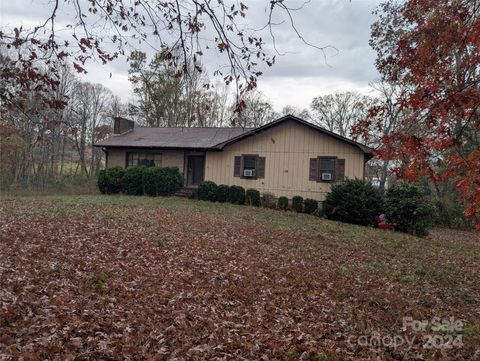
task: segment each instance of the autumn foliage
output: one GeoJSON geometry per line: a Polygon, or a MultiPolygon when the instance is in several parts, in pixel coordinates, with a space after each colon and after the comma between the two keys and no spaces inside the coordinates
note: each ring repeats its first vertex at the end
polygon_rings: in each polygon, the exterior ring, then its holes
{"type": "MultiPolygon", "coordinates": [[[[220,360],[419,360],[418,354],[425,360],[476,360],[480,343],[478,303],[480,292],[478,260],[480,256],[479,238],[474,235],[461,237],[461,232],[454,232],[456,242],[434,239],[427,241],[407,235],[323,220],[319,218],[261,208],[236,206],[164,197],[87,196],[73,197],[1,199],[0,212],[0,359],[31,360],[220,360]],[[402,318],[429,319],[434,316],[459,319],[464,322],[463,346],[442,349],[422,348],[424,334],[402,329],[402,318]],[[411,348],[404,344],[396,348],[379,344],[370,347],[356,342],[359,337],[368,337],[376,332],[383,336],[401,335],[417,339],[411,348]]],[[[450,334],[439,334],[446,343],[450,334]]]]}
{"type": "MultiPolygon", "coordinates": [[[[464,215],[478,219],[476,226],[480,227],[480,81],[479,73],[480,61],[480,16],[478,1],[422,0],[411,0],[400,4],[394,1],[387,1],[377,10],[378,20],[372,27],[372,46],[378,55],[376,65],[385,80],[402,85],[404,89],[397,102],[407,115],[400,126],[394,131],[382,138],[378,156],[384,159],[391,159],[397,161],[396,172],[400,177],[414,181],[425,176],[434,183],[452,181],[465,204],[464,215]]],[[[383,130],[382,116],[386,113],[383,107],[376,107],[371,110],[370,117],[361,122],[356,128],[356,132],[368,138],[369,134],[383,130]]]]}

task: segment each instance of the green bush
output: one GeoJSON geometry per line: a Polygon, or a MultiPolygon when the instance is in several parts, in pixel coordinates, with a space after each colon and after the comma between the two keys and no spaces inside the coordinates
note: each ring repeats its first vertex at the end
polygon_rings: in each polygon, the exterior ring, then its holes
{"type": "Polygon", "coordinates": [[[262,208],[263,207],[270,208],[275,208],[276,206],[275,196],[271,193],[267,192],[263,193],[262,192],[261,201],[260,199],[262,208]]]}
{"type": "Polygon", "coordinates": [[[292,209],[296,212],[302,212],[303,210],[303,197],[299,196],[294,196],[292,199],[292,209]]]}
{"type": "Polygon", "coordinates": [[[325,214],[329,219],[336,220],[343,222],[357,224],[367,226],[376,224],[377,217],[383,212],[383,207],[384,201],[382,193],[370,183],[359,179],[353,179],[338,183],[333,185],[324,202],[324,208],[325,214]]]}
{"type": "Polygon", "coordinates": [[[396,230],[403,232],[410,233],[419,236],[423,236],[427,235],[429,229],[432,225],[436,215],[436,210],[432,203],[423,193],[420,187],[414,184],[405,182],[397,182],[388,189],[386,194],[385,209],[385,214],[389,222],[393,224],[396,230]]]}
{"type": "Polygon", "coordinates": [[[97,183],[99,189],[101,193],[107,194],[111,194],[120,193],[122,189],[122,180],[125,170],[121,167],[114,167],[102,170],[100,170],[97,183]]]}
{"type": "Polygon", "coordinates": [[[145,170],[143,179],[144,191],[146,195],[153,196],[170,196],[174,194],[178,189],[182,187],[183,183],[183,178],[178,168],[176,167],[150,167],[145,170]]]}
{"type": "Polygon", "coordinates": [[[244,204],[245,200],[245,190],[244,188],[240,186],[239,186],[234,185],[230,186],[228,194],[228,199],[227,197],[228,202],[235,204],[244,204]]]}
{"type": "Polygon", "coordinates": [[[144,166],[137,166],[131,167],[126,169],[123,176],[122,181],[122,193],[129,195],[143,195],[144,192],[143,187],[143,176],[147,168],[144,166]]]}
{"type": "Polygon", "coordinates": [[[217,187],[216,196],[216,201],[222,203],[226,202],[228,198],[229,190],[229,186],[227,185],[222,184],[217,187]]]}
{"type": "Polygon", "coordinates": [[[318,201],[313,199],[308,199],[308,198],[304,200],[304,212],[308,214],[313,214],[318,208],[318,201]]]}
{"type": "Polygon", "coordinates": [[[466,218],[463,212],[464,206],[458,200],[442,199],[436,199],[435,206],[437,210],[437,216],[435,220],[435,224],[444,227],[458,229],[468,229],[473,227],[472,221],[466,218]]]}
{"type": "Polygon", "coordinates": [[[287,210],[288,208],[288,198],[283,196],[278,198],[278,202],[277,207],[282,210],[287,210]]]}
{"type": "Polygon", "coordinates": [[[254,189],[247,189],[245,197],[245,204],[247,205],[259,207],[260,205],[260,193],[258,190],[254,189]]]}
{"type": "Polygon", "coordinates": [[[215,202],[216,198],[217,190],[217,184],[211,181],[204,181],[198,186],[197,193],[198,199],[202,200],[207,201],[215,202]]]}

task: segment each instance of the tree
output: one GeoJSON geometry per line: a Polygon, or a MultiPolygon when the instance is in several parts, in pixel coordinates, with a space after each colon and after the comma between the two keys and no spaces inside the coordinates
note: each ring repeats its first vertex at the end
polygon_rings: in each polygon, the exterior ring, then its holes
{"type": "MultiPolygon", "coordinates": [[[[403,90],[400,84],[392,82],[376,81],[369,85],[373,91],[374,96],[365,103],[370,107],[366,107],[365,112],[361,118],[357,118],[351,129],[352,134],[359,134],[356,130],[358,126],[362,126],[364,120],[370,115],[372,122],[376,125],[365,138],[368,145],[374,148],[380,147],[383,137],[391,135],[398,131],[398,127],[403,119],[406,115],[407,110],[402,108],[399,102],[403,90]]],[[[395,166],[395,162],[389,159],[385,158],[374,157],[367,165],[367,172],[370,176],[371,180],[375,179],[380,189],[384,190],[386,186],[388,178],[392,176],[392,165],[395,166]]]]}
{"type": "Polygon", "coordinates": [[[283,107],[281,111],[281,115],[292,115],[296,116],[305,120],[310,120],[311,116],[308,110],[306,109],[300,109],[294,106],[290,105],[287,105],[283,107]]]}
{"type": "Polygon", "coordinates": [[[90,159],[87,159],[87,147],[108,135],[110,129],[107,125],[110,121],[108,115],[113,99],[113,95],[110,90],[99,84],[95,84],[77,81],[75,85],[68,110],[68,119],[71,125],[71,132],[79,157],[79,164],[81,169],[81,173],[87,176],[98,173],[101,156],[101,149],[90,149],[90,159]]]}
{"type": "MultiPolygon", "coordinates": [[[[465,203],[464,215],[477,218],[477,225],[480,229],[480,79],[479,75],[480,63],[480,1],[462,0],[444,0],[408,1],[400,3],[390,0],[381,5],[377,11],[379,19],[372,27],[371,45],[377,53],[376,65],[385,80],[401,83],[403,88],[399,101],[403,109],[408,110],[408,116],[402,119],[397,129],[391,133],[382,137],[382,146],[379,151],[381,158],[398,160],[402,166],[395,168],[399,176],[411,180],[427,176],[433,183],[450,179],[454,180],[458,191],[465,203]]],[[[382,126],[369,117],[357,128],[358,134],[367,135],[372,128],[382,126]]],[[[378,107],[377,115],[383,110],[378,107]]]]}
{"type": "MultiPolygon", "coordinates": [[[[211,86],[208,76],[204,71],[196,72],[192,70],[185,73],[180,73],[169,64],[162,53],[156,54],[151,62],[147,66],[147,55],[142,52],[133,52],[130,58],[131,63],[130,74],[130,80],[134,88],[135,100],[130,106],[129,113],[140,122],[150,126],[184,126],[188,127],[195,126],[201,127],[222,124],[226,115],[226,103],[228,99],[228,88],[220,84],[216,87],[211,86]]],[[[190,62],[188,67],[193,68],[194,64],[190,62]]]]}
{"type": "Polygon", "coordinates": [[[149,126],[159,127],[160,126],[175,126],[184,125],[185,113],[180,111],[183,107],[182,102],[182,81],[180,77],[175,75],[176,73],[175,69],[168,65],[165,54],[157,53],[152,61],[147,65],[147,57],[145,52],[134,51],[130,56],[130,62],[129,79],[132,84],[136,102],[130,106],[130,113],[137,117],[149,126]]]}
{"type": "MultiPolygon", "coordinates": [[[[243,100],[245,105],[243,111],[235,116],[234,116],[232,124],[246,128],[251,128],[258,127],[274,120],[277,116],[270,101],[266,98],[264,94],[256,90],[246,94],[243,100]]],[[[233,114],[236,104],[232,104],[231,109],[233,114]]]]}
{"type": "Polygon", "coordinates": [[[268,1],[266,10],[265,26],[257,30],[239,20],[247,16],[248,8],[244,3],[233,0],[223,1],[197,0],[171,0],[161,1],[137,0],[133,2],[121,0],[117,1],[106,0],[92,1],[49,0],[46,5],[51,9],[50,15],[40,24],[34,28],[0,26],[0,46],[7,48],[11,54],[7,66],[1,68],[2,90],[0,94],[0,101],[6,107],[19,107],[28,92],[34,90],[36,96],[47,105],[56,108],[65,106],[65,100],[58,101],[50,97],[50,91],[58,86],[59,77],[55,72],[59,64],[72,63],[75,70],[80,73],[85,73],[89,62],[94,59],[106,63],[126,53],[133,43],[137,46],[143,44],[148,45],[160,51],[172,67],[183,73],[187,73],[190,60],[197,65],[204,53],[213,52],[224,59],[224,63],[219,66],[214,75],[221,77],[226,84],[234,84],[237,94],[254,89],[263,66],[272,66],[276,58],[265,51],[262,30],[274,38],[274,27],[283,21],[276,21],[283,16],[288,20],[294,33],[300,40],[309,45],[297,30],[294,23],[295,7],[290,5],[288,1],[268,1]],[[61,14],[71,21],[57,25],[57,18],[61,14]]]}
{"type": "Polygon", "coordinates": [[[311,104],[313,115],[312,119],[321,126],[333,132],[335,132],[343,136],[350,136],[352,126],[361,119],[365,117],[372,102],[371,98],[367,96],[363,96],[356,92],[337,92],[337,93],[320,96],[314,98],[311,104]]]}

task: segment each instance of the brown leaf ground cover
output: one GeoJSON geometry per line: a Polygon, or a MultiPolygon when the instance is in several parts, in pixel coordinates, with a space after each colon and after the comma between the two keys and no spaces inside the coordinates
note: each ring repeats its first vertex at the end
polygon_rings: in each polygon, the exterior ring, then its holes
{"type": "Polygon", "coordinates": [[[202,359],[371,360],[475,360],[480,358],[480,243],[451,241],[441,237],[421,239],[402,234],[327,221],[311,216],[261,209],[180,199],[112,196],[63,196],[59,197],[2,198],[0,208],[0,359],[157,359],[198,360],[202,359]],[[403,317],[430,321],[434,317],[462,320],[461,329],[433,331],[431,323],[418,333],[410,327],[402,331],[403,317]],[[399,342],[406,337],[412,341],[411,345],[399,342]],[[433,344],[427,344],[432,333],[436,337],[433,344]],[[451,342],[460,335],[463,344],[451,342]]]}

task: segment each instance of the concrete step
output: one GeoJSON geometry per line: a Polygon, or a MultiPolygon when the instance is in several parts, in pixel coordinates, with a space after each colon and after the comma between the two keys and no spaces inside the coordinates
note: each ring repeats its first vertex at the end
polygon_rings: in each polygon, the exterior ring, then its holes
{"type": "Polygon", "coordinates": [[[181,197],[185,197],[190,198],[194,196],[196,192],[197,188],[187,187],[183,187],[174,193],[174,196],[181,197]]]}

